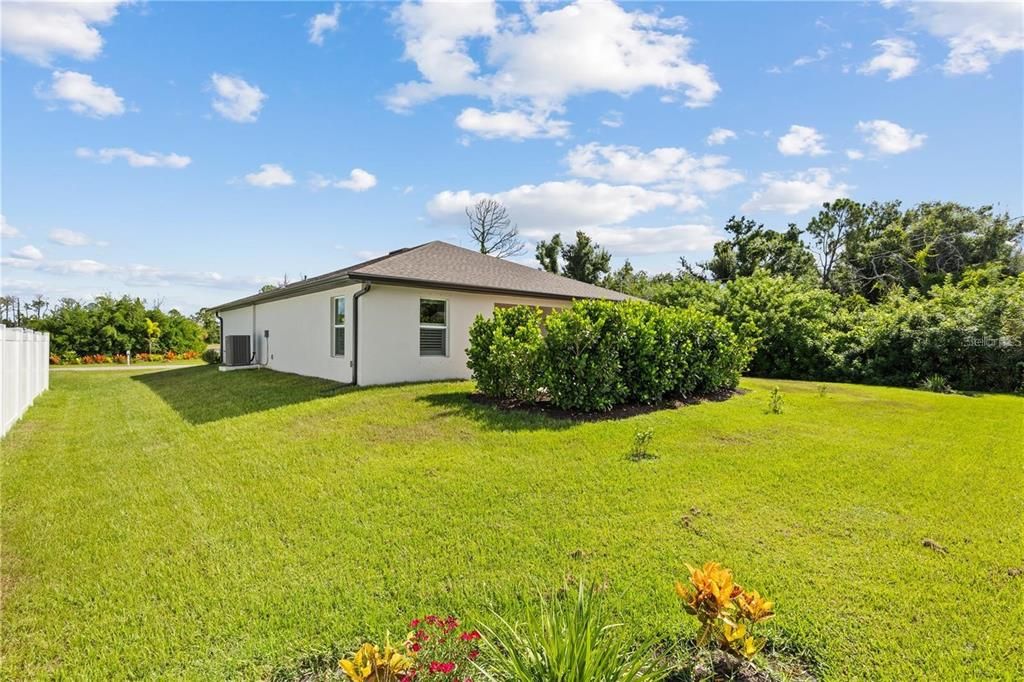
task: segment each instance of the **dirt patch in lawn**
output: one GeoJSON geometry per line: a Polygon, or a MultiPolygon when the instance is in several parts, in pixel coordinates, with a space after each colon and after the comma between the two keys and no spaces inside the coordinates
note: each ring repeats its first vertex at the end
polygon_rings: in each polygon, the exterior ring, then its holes
{"type": "Polygon", "coordinates": [[[536,414],[563,420],[592,422],[623,419],[659,411],[676,409],[705,402],[721,402],[746,393],[744,389],[723,389],[682,399],[667,400],[649,404],[628,404],[616,406],[605,412],[589,412],[563,409],[555,406],[546,398],[531,402],[494,398],[478,393],[469,394],[469,401],[502,410],[536,414]]]}

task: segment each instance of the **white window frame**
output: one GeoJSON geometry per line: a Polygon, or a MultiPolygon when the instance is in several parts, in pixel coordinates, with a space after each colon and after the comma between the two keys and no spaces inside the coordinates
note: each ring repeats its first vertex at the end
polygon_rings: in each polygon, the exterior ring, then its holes
{"type": "Polygon", "coordinates": [[[450,304],[448,299],[444,298],[419,297],[417,308],[417,319],[419,323],[417,330],[417,336],[418,356],[422,358],[445,358],[449,357],[450,337],[449,325],[450,315],[450,304]],[[419,329],[445,329],[445,346],[443,355],[424,355],[419,347],[419,329]],[[438,302],[444,303],[444,310],[445,320],[444,324],[430,323],[423,323],[420,319],[422,305],[423,301],[438,302]]]}
{"type": "Polygon", "coordinates": [[[347,344],[347,332],[346,328],[347,322],[347,301],[345,296],[336,296],[330,298],[330,349],[332,357],[345,357],[345,347],[347,344]],[[342,339],[342,352],[338,354],[336,346],[336,331],[339,327],[343,330],[342,339]],[[337,301],[342,300],[344,308],[343,314],[344,318],[341,324],[337,324],[337,301]]]}

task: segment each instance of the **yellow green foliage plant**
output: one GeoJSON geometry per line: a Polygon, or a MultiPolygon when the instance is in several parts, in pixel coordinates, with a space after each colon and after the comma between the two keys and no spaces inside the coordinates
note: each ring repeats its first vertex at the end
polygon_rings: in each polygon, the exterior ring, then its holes
{"type": "Polygon", "coordinates": [[[774,616],[773,603],[752,590],[746,590],[735,581],[731,570],[715,562],[708,562],[698,569],[687,565],[690,575],[687,585],[678,580],[675,585],[676,592],[682,600],[685,611],[697,618],[699,625],[697,640],[698,647],[707,648],[714,642],[724,651],[745,660],[752,660],[765,645],[766,640],[755,636],[755,627],[774,616]]]}

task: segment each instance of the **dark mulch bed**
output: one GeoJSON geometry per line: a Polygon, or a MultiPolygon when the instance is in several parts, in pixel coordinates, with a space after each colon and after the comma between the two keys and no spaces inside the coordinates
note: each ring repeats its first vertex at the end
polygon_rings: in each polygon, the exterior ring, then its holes
{"type": "Polygon", "coordinates": [[[740,389],[721,389],[709,393],[691,396],[684,399],[673,399],[651,404],[632,404],[620,405],[604,412],[589,412],[566,410],[556,407],[546,398],[531,402],[492,398],[479,393],[469,394],[469,400],[474,403],[503,410],[537,414],[564,420],[591,422],[622,419],[663,410],[670,410],[705,402],[721,402],[747,391],[740,389]]]}

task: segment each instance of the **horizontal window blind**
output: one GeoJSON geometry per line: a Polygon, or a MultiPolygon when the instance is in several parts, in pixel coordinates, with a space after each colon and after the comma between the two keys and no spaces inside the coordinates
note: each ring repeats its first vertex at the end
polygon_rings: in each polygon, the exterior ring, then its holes
{"type": "Polygon", "coordinates": [[[446,328],[441,328],[420,327],[420,356],[444,356],[446,353],[446,328]]]}

